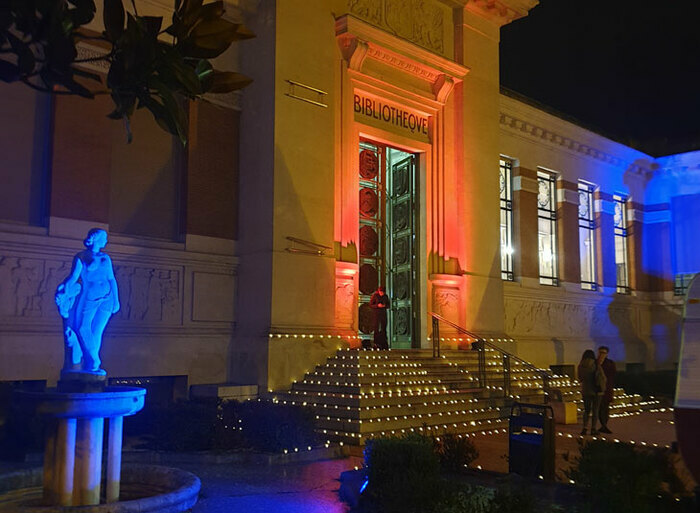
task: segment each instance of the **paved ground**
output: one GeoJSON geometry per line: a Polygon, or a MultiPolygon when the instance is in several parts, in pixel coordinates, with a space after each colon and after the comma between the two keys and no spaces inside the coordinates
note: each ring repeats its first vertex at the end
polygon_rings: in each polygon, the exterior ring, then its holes
{"type": "MultiPolygon", "coordinates": [[[[192,512],[197,513],[219,513],[241,511],[248,513],[266,512],[285,513],[335,513],[346,512],[348,508],[338,499],[339,479],[341,472],[361,465],[361,457],[351,457],[345,459],[282,465],[178,463],[178,467],[192,472],[199,476],[202,482],[201,498],[192,512]]],[[[669,445],[676,439],[672,413],[668,409],[637,415],[612,419],[609,426],[615,432],[605,438],[612,440],[631,441],[664,446],[669,445]]],[[[481,457],[474,463],[485,470],[507,472],[507,433],[503,426],[495,433],[480,435],[473,438],[481,457]]],[[[576,455],[581,425],[557,425],[556,458],[558,474],[568,465],[562,456],[567,452],[576,455]]],[[[5,463],[0,465],[0,471],[19,466],[5,463]]]]}
{"type": "Polygon", "coordinates": [[[226,513],[239,511],[249,513],[267,512],[284,513],[340,513],[348,510],[338,498],[339,477],[342,472],[362,463],[360,459],[352,457],[340,460],[328,460],[319,462],[278,466],[237,467],[229,465],[181,465],[181,468],[192,472],[199,476],[203,484],[200,499],[192,513],[226,513]]]}

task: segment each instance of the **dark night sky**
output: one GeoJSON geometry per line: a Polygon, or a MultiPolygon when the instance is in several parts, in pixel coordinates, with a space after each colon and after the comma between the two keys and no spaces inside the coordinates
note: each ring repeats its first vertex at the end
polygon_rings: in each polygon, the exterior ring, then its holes
{"type": "Polygon", "coordinates": [[[552,108],[592,130],[656,156],[700,149],[700,0],[610,0],[599,2],[576,0],[542,0],[526,17],[504,27],[501,36],[501,85],[552,108]]]}

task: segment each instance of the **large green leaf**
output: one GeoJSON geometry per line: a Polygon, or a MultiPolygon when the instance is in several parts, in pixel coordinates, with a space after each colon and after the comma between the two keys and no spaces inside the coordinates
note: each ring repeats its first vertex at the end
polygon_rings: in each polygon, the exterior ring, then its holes
{"type": "Polygon", "coordinates": [[[223,72],[214,70],[212,77],[213,77],[212,84],[206,92],[213,93],[226,93],[243,88],[250,84],[253,80],[249,77],[237,72],[223,72]]]}
{"type": "Polygon", "coordinates": [[[106,34],[108,39],[113,42],[117,41],[121,36],[124,30],[125,13],[122,0],[104,0],[104,5],[103,18],[106,34]]]}

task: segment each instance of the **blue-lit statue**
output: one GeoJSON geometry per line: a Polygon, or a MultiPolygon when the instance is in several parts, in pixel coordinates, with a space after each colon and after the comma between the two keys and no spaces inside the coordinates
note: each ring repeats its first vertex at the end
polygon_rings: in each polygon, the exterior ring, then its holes
{"type": "Polygon", "coordinates": [[[120,310],[118,289],[110,257],[101,251],[107,243],[107,234],[105,230],[95,228],[90,230],[84,242],[86,249],[74,256],[71,274],[58,286],[55,298],[60,314],[63,318],[65,349],[64,371],[78,370],[98,374],[106,374],[100,367],[101,362],[99,355],[104,330],[111,316],[120,310]]]}

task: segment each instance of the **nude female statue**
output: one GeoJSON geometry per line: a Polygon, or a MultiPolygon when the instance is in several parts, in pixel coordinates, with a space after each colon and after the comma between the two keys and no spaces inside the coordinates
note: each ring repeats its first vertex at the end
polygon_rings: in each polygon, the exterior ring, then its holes
{"type": "Polygon", "coordinates": [[[118,289],[110,257],[101,251],[107,243],[107,232],[96,228],[89,231],[84,243],[86,249],[74,256],[71,274],[58,286],[55,298],[60,313],[64,320],[64,336],[66,348],[64,371],[75,370],[80,363],[80,370],[98,374],[106,374],[100,367],[101,362],[99,355],[104,330],[111,316],[120,310],[118,289]]]}

